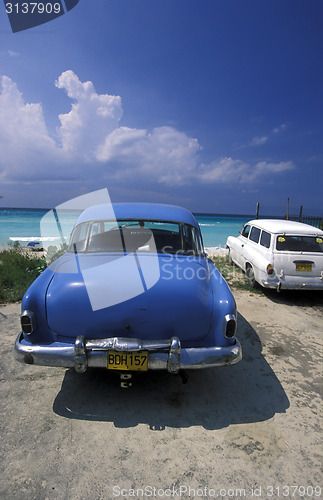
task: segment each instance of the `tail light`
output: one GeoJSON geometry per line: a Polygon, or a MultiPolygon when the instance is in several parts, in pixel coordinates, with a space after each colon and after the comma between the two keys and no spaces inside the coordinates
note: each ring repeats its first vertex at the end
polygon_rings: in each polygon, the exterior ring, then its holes
{"type": "Polygon", "coordinates": [[[25,310],[21,315],[21,324],[22,330],[25,334],[30,335],[36,328],[36,319],[34,313],[31,311],[25,310]]]}
{"type": "Polygon", "coordinates": [[[231,314],[229,314],[225,316],[225,337],[227,338],[231,338],[235,336],[236,330],[236,325],[237,325],[235,316],[231,314]]]}
{"type": "Polygon", "coordinates": [[[267,273],[268,275],[272,275],[274,273],[274,269],[272,265],[270,263],[267,267],[267,273]]]}

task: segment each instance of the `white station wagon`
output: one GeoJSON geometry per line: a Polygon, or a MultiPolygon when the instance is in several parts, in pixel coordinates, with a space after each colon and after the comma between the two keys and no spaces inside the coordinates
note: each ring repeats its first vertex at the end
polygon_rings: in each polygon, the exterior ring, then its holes
{"type": "Polygon", "coordinates": [[[278,292],[282,289],[323,289],[323,231],[307,224],[285,220],[264,219],[262,220],[251,220],[244,227],[238,237],[229,236],[226,244],[229,251],[229,261],[239,266],[245,273],[250,286],[254,287],[256,282],[267,288],[276,288],[278,292]]]}

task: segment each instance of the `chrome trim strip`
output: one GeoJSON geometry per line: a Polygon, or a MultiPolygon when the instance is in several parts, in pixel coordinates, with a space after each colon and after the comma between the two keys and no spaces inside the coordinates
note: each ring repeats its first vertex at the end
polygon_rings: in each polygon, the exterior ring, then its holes
{"type": "Polygon", "coordinates": [[[301,289],[322,289],[323,291],[323,284],[321,283],[299,283],[301,284],[294,283],[290,283],[278,282],[274,283],[272,282],[262,281],[262,285],[267,288],[272,288],[277,289],[279,286],[279,289],[296,289],[294,290],[301,289]]]}
{"type": "MultiPolygon", "coordinates": [[[[78,371],[84,371],[89,367],[107,367],[107,357],[106,350],[100,344],[110,345],[111,339],[103,339],[84,341],[83,337],[79,336],[75,344],[65,344],[57,342],[51,344],[37,345],[31,344],[24,339],[21,332],[16,339],[15,348],[15,356],[18,361],[24,363],[33,363],[37,365],[63,367],[67,368],[73,367],[78,371]],[[99,348],[90,347],[99,344],[99,348]]],[[[181,369],[197,369],[234,364],[242,359],[242,353],[239,341],[235,338],[235,342],[232,346],[224,347],[192,348],[181,348],[179,339],[174,337],[165,341],[154,341],[156,351],[148,348],[148,370],[156,370],[160,369],[167,370],[171,373],[176,373],[181,369]]],[[[140,341],[144,347],[147,341],[140,341]]],[[[125,345],[126,338],[121,341],[125,345]]],[[[134,339],[129,339],[130,345],[134,339]]]]}
{"type": "Polygon", "coordinates": [[[135,338],[112,337],[114,338],[100,339],[88,339],[86,342],[86,350],[103,350],[112,349],[124,351],[131,351],[164,349],[168,349],[171,345],[171,339],[158,340],[154,341],[147,341],[135,338]]]}

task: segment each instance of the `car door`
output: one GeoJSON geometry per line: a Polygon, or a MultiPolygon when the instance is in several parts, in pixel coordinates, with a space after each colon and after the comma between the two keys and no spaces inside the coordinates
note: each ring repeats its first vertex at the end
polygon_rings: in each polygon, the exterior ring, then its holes
{"type": "Polygon", "coordinates": [[[248,245],[248,237],[251,230],[251,226],[250,224],[246,224],[243,228],[240,235],[237,239],[237,241],[235,259],[238,264],[241,268],[245,269],[246,257],[246,252],[248,245]]]}
{"type": "Polygon", "coordinates": [[[259,278],[259,272],[261,271],[262,263],[263,247],[260,246],[259,241],[260,241],[261,229],[255,226],[252,226],[248,236],[248,242],[243,248],[243,253],[244,267],[245,271],[247,266],[251,265],[255,276],[257,281],[259,278]]]}

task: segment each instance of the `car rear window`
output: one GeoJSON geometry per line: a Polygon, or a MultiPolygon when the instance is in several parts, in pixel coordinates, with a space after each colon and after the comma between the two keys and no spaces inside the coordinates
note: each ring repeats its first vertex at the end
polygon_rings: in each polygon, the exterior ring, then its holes
{"type": "Polygon", "coordinates": [[[168,253],[172,254],[177,253],[187,255],[203,255],[203,247],[200,235],[198,230],[188,224],[148,220],[126,220],[110,221],[102,220],[84,224],[81,224],[74,229],[68,251],[87,252],[149,252],[168,253]]]}
{"type": "Polygon", "coordinates": [[[323,252],[323,237],[312,236],[294,235],[282,235],[277,235],[276,245],[276,249],[280,251],[308,252],[323,252]]]}
{"type": "Polygon", "coordinates": [[[255,227],[252,227],[249,237],[249,240],[253,241],[257,243],[258,243],[260,235],[260,229],[255,227]]]}
{"type": "Polygon", "coordinates": [[[261,234],[260,244],[265,247],[268,248],[270,247],[271,238],[271,234],[263,230],[261,234]]]}

